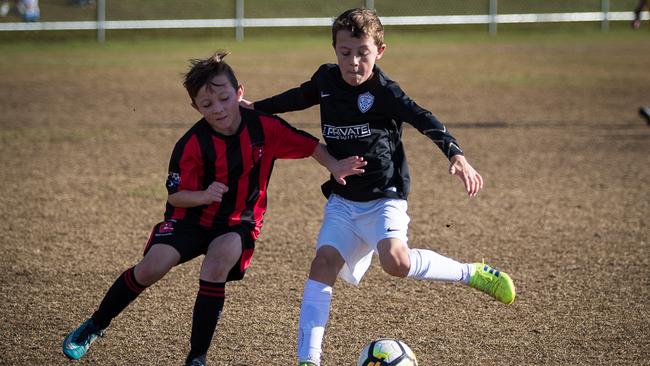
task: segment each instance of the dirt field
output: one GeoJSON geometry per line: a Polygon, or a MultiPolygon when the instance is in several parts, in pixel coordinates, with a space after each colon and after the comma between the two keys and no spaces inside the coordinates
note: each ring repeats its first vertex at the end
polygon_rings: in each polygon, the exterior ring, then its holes
{"type": "MultiPolygon", "coordinates": [[[[475,200],[465,197],[459,180],[446,174],[446,160],[436,147],[411,127],[403,133],[412,172],[410,245],[431,249],[463,261],[485,261],[512,274],[519,293],[515,303],[507,307],[460,285],[390,279],[375,263],[358,289],[341,283],[336,284],[323,366],[353,365],[364,343],[379,336],[403,338],[417,354],[421,365],[650,365],[650,215],[650,127],[636,115],[638,106],[650,104],[650,41],[630,31],[612,35],[476,38],[407,37],[392,39],[381,65],[411,96],[445,122],[487,182],[484,190],[475,200]]],[[[63,336],[91,314],[117,275],[138,261],[151,227],[161,219],[165,199],[164,180],[173,143],[199,117],[191,108],[180,82],[188,58],[204,56],[221,45],[208,41],[93,45],[0,45],[0,161],[2,168],[0,267],[0,365],[70,365],[59,349],[63,336]]],[[[324,202],[318,187],[327,174],[312,160],[278,162],[271,182],[269,209],[253,263],[244,281],[227,285],[227,304],[209,355],[210,365],[293,365],[300,296],[319,227],[324,202]]],[[[198,259],[177,268],[143,294],[119,317],[79,364],[116,365],[182,365],[188,346],[192,311],[200,263],[198,259]]],[[[234,46],[230,61],[253,100],[305,81],[321,63],[334,60],[325,38],[301,41],[289,50],[253,40],[234,46]]],[[[318,136],[316,109],[283,117],[318,136]]]]}

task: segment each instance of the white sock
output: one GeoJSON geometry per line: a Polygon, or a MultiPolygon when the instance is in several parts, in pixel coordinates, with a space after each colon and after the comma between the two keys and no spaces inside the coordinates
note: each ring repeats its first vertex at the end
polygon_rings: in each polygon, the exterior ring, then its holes
{"type": "Polygon", "coordinates": [[[320,365],[320,358],[322,350],[322,343],[326,326],[329,316],[329,311],[332,294],[332,287],[314,280],[308,279],[306,282],[303,294],[300,312],[300,318],[298,328],[298,362],[311,362],[320,365]]]}
{"type": "Polygon", "coordinates": [[[408,277],[425,280],[452,281],[458,281],[467,284],[471,275],[471,266],[466,263],[461,263],[430,250],[418,249],[409,249],[410,267],[408,277]]]}

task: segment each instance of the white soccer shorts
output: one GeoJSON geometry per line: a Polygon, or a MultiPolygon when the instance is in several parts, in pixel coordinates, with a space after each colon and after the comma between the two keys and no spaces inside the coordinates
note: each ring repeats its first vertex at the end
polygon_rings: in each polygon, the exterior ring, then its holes
{"type": "Polygon", "coordinates": [[[325,204],[323,222],[317,240],[317,250],[321,247],[327,245],[336,248],[346,262],[339,273],[339,277],[352,284],[358,285],[371,264],[373,253],[377,251],[377,245],[380,240],[387,238],[397,238],[407,244],[407,230],[410,219],[407,213],[408,201],[400,199],[384,198],[366,202],[359,202],[347,200],[333,193],[325,204]]]}

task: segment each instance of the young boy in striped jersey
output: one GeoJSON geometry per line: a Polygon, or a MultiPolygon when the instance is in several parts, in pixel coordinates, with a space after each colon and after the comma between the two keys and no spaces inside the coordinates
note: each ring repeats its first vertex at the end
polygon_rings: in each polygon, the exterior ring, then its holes
{"type": "Polygon", "coordinates": [[[154,226],[140,262],[122,273],[108,290],[96,311],[84,322],[67,336],[62,344],[63,354],[72,359],[79,359],[85,355],[92,342],[102,335],[112,320],[119,314],[145,289],[159,280],[173,267],[205,254],[200,271],[199,287],[194,308],[189,352],[185,365],[201,366],[206,364],[206,357],[224,302],[226,282],[242,279],[253,255],[255,241],[259,236],[267,200],[267,188],[275,159],[297,159],[311,156],[338,178],[339,184],[345,184],[344,176],[363,172],[364,160],[354,157],[336,161],[314,136],[294,128],[278,117],[240,108],[244,90],[237,80],[231,67],[223,61],[226,53],[218,53],[206,59],[192,61],[192,67],[185,76],[184,85],[191,99],[191,104],[203,117],[176,144],[171,157],[166,185],[169,194],[163,222],[154,226]]]}
{"type": "Polygon", "coordinates": [[[269,113],[280,113],[304,109],[320,104],[322,134],[329,152],[335,157],[361,156],[368,162],[365,173],[349,177],[347,186],[337,185],[333,177],[322,187],[328,200],[316,245],[317,249],[303,293],[298,333],[298,362],[302,365],[320,365],[323,337],[328,319],[333,286],[338,275],[349,283],[358,284],[370,265],[373,253],[377,253],[383,270],[393,276],[429,280],[460,282],[482,291],[507,304],[515,300],[515,288],[509,276],[481,263],[461,263],[429,250],[408,248],[407,230],[410,219],[406,213],[410,179],[401,137],[404,121],[409,123],[436,144],[450,161],[449,173],[460,177],[470,197],[475,196],[483,186],[482,177],[467,161],[458,143],[441,122],[411,99],[375,64],[382,56],[386,48],[383,27],[375,12],[368,9],[351,9],[340,15],[332,25],[332,40],[338,63],[322,65],[310,79],[298,87],[253,104],[244,100],[243,105],[269,113]]]}

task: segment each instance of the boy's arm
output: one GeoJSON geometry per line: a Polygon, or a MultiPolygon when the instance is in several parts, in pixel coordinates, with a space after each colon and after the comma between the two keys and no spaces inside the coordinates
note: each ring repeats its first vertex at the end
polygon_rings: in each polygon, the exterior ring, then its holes
{"type": "Polygon", "coordinates": [[[469,164],[464,156],[464,152],[459,146],[457,141],[448,131],[446,127],[429,111],[419,106],[411,99],[396,85],[391,85],[391,89],[397,103],[397,113],[400,120],[408,121],[423,134],[433,141],[442,151],[446,155],[450,162],[449,171],[450,175],[457,175],[463,183],[466,191],[470,197],[476,196],[483,186],[483,180],[480,174],[469,164]]]}
{"type": "Polygon", "coordinates": [[[367,162],[363,160],[363,157],[355,156],[351,156],[347,158],[339,160],[335,159],[327,150],[326,145],[319,143],[316,147],[312,156],[318,163],[327,168],[338,183],[342,185],[346,185],[346,182],[344,178],[350,175],[361,174],[366,170],[361,168],[367,164],[367,162]]]}
{"type": "Polygon", "coordinates": [[[274,157],[281,159],[290,159],[303,158],[311,156],[320,164],[328,169],[338,183],[344,185],[346,184],[345,177],[351,175],[364,173],[363,167],[368,163],[361,157],[355,156],[351,156],[344,159],[338,160],[328,152],[326,145],[319,143],[317,138],[304,131],[295,128],[279,117],[275,116],[277,123],[269,124],[269,132],[273,131],[273,135],[269,135],[269,140],[273,142],[274,157]]]}
{"type": "Polygon", "coordinates": [[[271,114],[276,114],[306,109],[319,103],[319,97],[315,82],[309,80],[298,87],[290,89],[282,93],[276,95],[250,104],[250,107],[256,110],[271,114]]]}
{"type": "Polygon", "coordinates": [[[205,190],[196,191],[182,190],[168,195],[168,201],[172,206],[180,208],[188,208],[211,204],[215,202],[221,202],[223,196],[228,190],[227,186],[218,182],[214,182],[205,190]]]}
{"type": "Polygon", "coordinates": [[[450,161],[454,155],[464,155],[463,151],[459,146],[457,141],[448,131],[445,125],[441,122],[429,111],[419,106],[411,98],[407,96],[397,84],[392,84],[388,86],[393,95],[394,101],[394,109],[397,119],[403,121],[407,121],[421,133],[425,135],[436,144],[450,161]]]}
{"type": "Polygon", "coordinates": [[[463,183],[466,191],[470,197],[475,197],[483,187],[483,180],[481,176],[467,161],[464,155],[454,155],[451,159],[449,169],[449,174],[458,176],[463,183]]]}
{"type": "Polygon", "coordinates": [[[170,159],[166,187],[168,195],[168,203],[177,208],[189,208],[204,205],[208,205],[214,202],[220,202],[224,193],[228,191],[228,187],[222,183],[217,182],[213,182],[204,190],[201,183],[203,180],[203,162],[197,135],[195,133],[193,128],[176,143],[170,159]]]}

